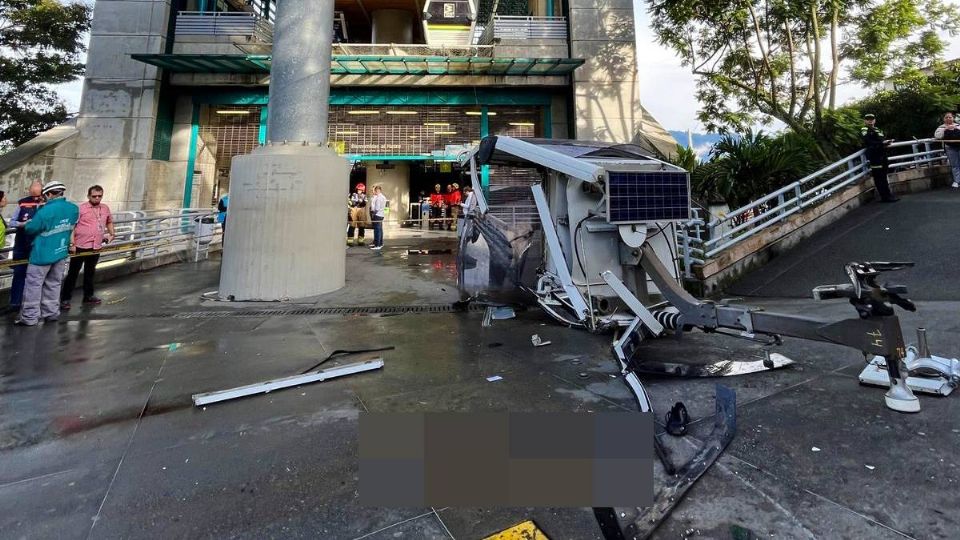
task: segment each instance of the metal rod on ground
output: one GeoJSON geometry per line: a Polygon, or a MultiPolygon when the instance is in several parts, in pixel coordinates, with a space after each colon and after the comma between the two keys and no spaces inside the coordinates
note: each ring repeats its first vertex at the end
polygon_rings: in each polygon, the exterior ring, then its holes
{"type": "Polygon", "coordinates": [[[371,360],[348,364],[341,366],[304,374],[296,375],[279,379],[213,392],[194,394],[192,397],[195,407],[272,391],[317,382],[322,382],[334,378],[382,368],[384,363],[381,357],[371,360]]]}

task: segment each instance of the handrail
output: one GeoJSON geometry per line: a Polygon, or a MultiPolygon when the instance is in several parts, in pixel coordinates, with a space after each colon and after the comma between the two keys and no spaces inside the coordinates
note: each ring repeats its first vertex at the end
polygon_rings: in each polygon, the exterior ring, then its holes
{"type": "MultiPolygon", "coordinates": [[[[116,238],[100,250],[102,263],[120,260],[144,260],[178,252],[192,252],[195,261],[199,259],[201,252],[206,253],[210,246],[222,242],[221,229],[214,223],[217,210],[209,208],[182,208],[176,209],[141,211],[121,211],[113,213],[116,238]]],[[[26,260],[8,260],[2,255],[13,250],[4,246],[0,251],[0,288],[8,285],[10,269],[15,266],[26,264],[26,260]]],[[[16,235],[17,227],[10,227],[6,234],[16,235]]],[[[4,237],[0,247],[7,242],[4,237]]],[[[75,254],[70,257],[84,256],[75,254]]]]}
{"type": "MultiPolygon", "coordinates": [[[[820,203],[836,192],[869,176],[870,170],[864,151],[860,150],[738,208],[710,220],[705,227],[708,238],[691,236],[689,223],[677,230],[686,269],[693,263],[703,264],[693,253],[710,258],[767,228],[781,222],[796,213],[820,203]]],[[[908,152],[889,156],[889,168],[892,172],[898,169],[931,165],[944,161],[945,155],[936,138],[891,143],[889,149],[909,148],[908,152]]]]}

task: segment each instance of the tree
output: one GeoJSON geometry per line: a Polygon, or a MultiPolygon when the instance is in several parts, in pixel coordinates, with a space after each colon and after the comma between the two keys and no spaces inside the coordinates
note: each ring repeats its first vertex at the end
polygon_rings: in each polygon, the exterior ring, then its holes
{"type": "Polygon", "coordinates": [[[955,33],[950,21],[957,17],[957,9],[942,0],[647,0],[653,27],[661,43],[675,50],[697,78],[697,96],[701,104],[700,119],[711,131],[732,130],[741,131],[761,121],[780,120],[796,133],[813,136],[817,143],[815,148],[822,158],[835,157],[820,135],[826,112],[834,109],[843,68],[852,80],[871,84],[912,72],[939,58],[945,47],[937,32],[955,33]]]}
{"type": "Polygon", "coordinates": [[[84,66],[80,59],[85,49],[84,36],[90,27],[91,7],[79,2],[65,4],[55,0],[0,0],[0,149],[22,144],[39,133],[64,121],[67,115],[66,108],[51,86],[72,81],[82,75],[84,66]]]}
{"type": "Polygon", "coordinates": [[[693,190],[698,199],[707,203],[724,201],[732,208],[737,208],[801,178],[817,169],[822,164],[811,154],[812,138],[789,132],[773,137],[747,129],[743,136],[725,134],[710,151],[710,161],[697,166],[690,176],[693,190]]]}

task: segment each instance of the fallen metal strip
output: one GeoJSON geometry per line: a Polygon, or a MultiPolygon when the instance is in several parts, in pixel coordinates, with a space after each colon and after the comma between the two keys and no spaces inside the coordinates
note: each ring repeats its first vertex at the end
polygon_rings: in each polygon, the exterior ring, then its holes
{"type": "Polygon", "coordinates": [[[341,366],[304,374],[218,391],[196,394],[192,396],[195,407],[261,393],[323,381],[338,377],[382,368],[384,363],[381,357],[373,360],[348,364],[341,366]]]}
{"type": "Polygon", "coordinates": [[[641,362],[636,362],[630,367],[633,371],[644,374],[677,377],[728,377],[778,369],[794,364],[793,360],[778,353],[770,353],[769,361],[765,360],[748,361],[724,360],[706,364],[692,364],[665,362],[645,360],[641,362]]]}

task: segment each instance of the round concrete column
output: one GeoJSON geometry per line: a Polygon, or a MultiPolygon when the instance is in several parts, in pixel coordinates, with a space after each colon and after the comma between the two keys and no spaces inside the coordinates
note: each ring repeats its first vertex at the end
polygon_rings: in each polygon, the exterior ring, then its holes
{"type": "Polygon", "coordinates": [[[268,138],[273,141],[295,141],[322,142],[327,140],[327,132],[333,28],[334,3],[328,0],[299,0],[278,2],[275,24],[269,92],[268,138]]]}
{"type": "Polygon", "coordinates": [[[345,242],[346,210],[350,165],[326,146],[333,20],[333,2],[329,0],[285,0],[278,3],[271,76],[268,127],[268,138],[273,142],[249,155],[235,157],[232,162],[230,194],[219,289],[220,297],[227,300],[280,300],[311,297],[344,287],[346,250],[345,242]]]}

